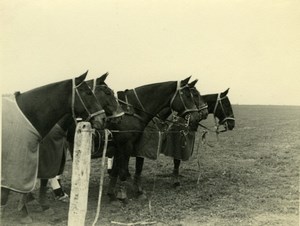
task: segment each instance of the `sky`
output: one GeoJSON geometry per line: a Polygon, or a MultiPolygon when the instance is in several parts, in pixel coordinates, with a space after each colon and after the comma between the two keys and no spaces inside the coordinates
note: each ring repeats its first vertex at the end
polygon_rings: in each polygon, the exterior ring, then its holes
{"type": "Polygon", "coordinates": [[[108,71],[107,83],[115,91],[129,89],[151,83],[180,80],[192,75],[192,79],[198,79],[197,87],[201,94],[219,93],[230,87],[229,96],[232,104],[289,105],[300,105],[300,0],[179,0],[60,0],[0,0],[0,68],[2,93],[23,92],[46,84],[76,77],[89,70],[87,79],[96,78],[108,71]]]}

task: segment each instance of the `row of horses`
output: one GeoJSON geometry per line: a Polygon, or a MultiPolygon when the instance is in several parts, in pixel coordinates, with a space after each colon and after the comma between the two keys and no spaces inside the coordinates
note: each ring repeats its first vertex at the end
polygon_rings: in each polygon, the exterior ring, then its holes
{"type": "MultiPolygon", "coordinates": [[[[155,119],[162,123],[169,123],[169,129],[175,127],[181,131],[195,132],[201,120],[206,119],[209,113],[214,114],[217,126],[224,125],[225,130],[234,128],[235,124],[232,108],[227,96],[228,90],[218,94],[201,95],[195,86],[198,80],[189,83],[190,77],[182,80],[156,83],[142,86],[132,89],[118,92],[118,98],[115,97],[114,93],[105,82],[107,73],[94,80],[85,81],[87,72],[79,77],[47,85],[25,92],[2,96],[2,112],[3,116],[2,135],[1,194],[1,212],[7,203],[9,192],[13,191],[27,194],[34,189],[37,178],[50,178],[55,177],[60,167],[56,167],[51,173],[47,172],[47,167],[53,164],[53,159],[47,163],[49,159],[47,147],[43,145],[56,126],[64,132],[57,137],[66,135],[70,150],[73,149],[74,136],[76,125],[78,119],[91,122],[92,127],[101,133],[106,127],[113,132],[113,138],[108,147],[109,157],[113,157],[113,165],[110,175],[110,180],[107,193],[112,201],[120,200],[126,203],[127,195],[125,183],[129,175],[128,166],[130,157],[136,157],[136,169],[134,177],[134,183],[140,196],[144,195],[141,180],[141,175],[145,156],[139,155],[138,144],[143,136],[143,130],[155,119]],[[121,180],[117,188],[117,179],[121,180]],[[167,118],[172,115],[172,119],[167,118]]],[[[45,186],[40,187],[40,203],[44,210],[48,208],[45,193],[45,186]]],[[[24,201],[21,209],[24,215],[28,220],[29,216],[26,200],[26,195],[24,195],[24,201]]],[[[180,159],[174,157],[174,174],[178,175],[179,171],[180,159]]],[[[61,160],[59,156],[56,162],[60,165],[61,160]]],[[[58,157],[63,151],[61,147],[58,157]]]]}

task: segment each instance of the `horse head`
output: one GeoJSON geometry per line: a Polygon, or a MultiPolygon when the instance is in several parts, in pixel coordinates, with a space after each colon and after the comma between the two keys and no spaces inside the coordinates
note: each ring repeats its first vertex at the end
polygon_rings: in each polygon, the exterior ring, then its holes
{"type": "Polygon", "coordinates": [[[196,78],[196,80],[190,83],[189,82],[189,86],[191,90],[191,91],[195,104],[198,109],[201,119],[202,120],[207,118],[208,114],[208,107],[206,102],[203,97],[202,97],[200,93],[195,86],[198,80],[196,78]]]}
{"type": "Polygon", "coordinates": [[[78,117],[82,117],[84,121],[90,121],[93,127],[97,129],[103,129],[105,125],[105,121],[106,117],[105,112],[103,108],[90,88],[84,81],[87,75],[88,71],[83,74],[77,78],[73,79],[73,84],[72,107],[72,113],[74,118],[78,117]]]}
{"type": "MultiPolygon", "coordinates": [[[[197,130],[199,122],[201,121],[201,117],[195,104],[191,91],[190,87],[188,83],[191,76],[181,81],[177,81],[177,88],[175,93],[171,101],[170,105],[172,110],[178,112],[178,116],[182,117],[186,119],[188,124],[192,130],[197,130]]],[[[197,81],[191,85],[191,87],[195,85],[197,81]]]]}
{"type": "Polygon", "coordinates": [[[88,85],[90,86],[96,97],[105,111],[108,120],[119,120],[124,114],[124,112],[116,98],[113,90],[110,87],[109,89],[108,85],[104,82],[108,75],[108,72],[94,80],[87,81],[88,85]]]}
{"type": "Polygon", "coordinates": [[[233,129],[235,126],[235,120],[231,104],[229,99],[227,95],[229,91],[229,87],[227,90],[223,92],[218,94],[217,97],[216,104],[215,104],[213,113],[215,118],[218,118],[218,124],[224,126],[225,130],[233,130],[233,129]]]}

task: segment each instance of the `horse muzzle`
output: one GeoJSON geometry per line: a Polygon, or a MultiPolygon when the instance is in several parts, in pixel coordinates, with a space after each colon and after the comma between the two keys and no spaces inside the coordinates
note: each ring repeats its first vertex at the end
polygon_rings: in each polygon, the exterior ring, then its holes
{"type": "Polygon", "coordinates": [[[102,114],[94,116],[91,120],[92,127],[99,130],[102,129],[104,129],[106,125],[106,118],[105,114],[102,114]]]}

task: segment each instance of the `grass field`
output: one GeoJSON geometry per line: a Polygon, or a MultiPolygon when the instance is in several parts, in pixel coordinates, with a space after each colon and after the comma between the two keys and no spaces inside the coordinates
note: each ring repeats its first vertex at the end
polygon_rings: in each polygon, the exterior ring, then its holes
{"type": "MultiPolygon", "coordinates": [[[[104,195],[102,199],[101,215],[97,225],[112,225],[111,220],[125,223],[143,221],[155,221],[157,225],[259,225],[268,225],[299,226],[299,170],[300,130],[300,107],[280,106],[247,106],[233,105],[236,121],[236,128],[232,131],[220,134],[218,142],[214,133],[208,133],[207,142],[211,146],[200,144],[189,162],[182,162],[181,169],[181,187],[177,189],[172,188],[172,178],[167,176],[172,172],[173,164],[171,159],[163,156],[157,161],[145,160],[143,183],[148,196],[148,200],[139,200],[134,197],[130,180],[128,186],[130,202],[125,206],[118,207],[109,205],[108,198],[104,195]],[[197,182],[198,176],[200,176],[198,185],[197,182]]],[[[33,203],[30,207],[34,221],[33,225],[67,225],[68,204],[52,201],[52,207],[57,214],[48,216],[40,212],[33,203]]],[[[95,216],[100,176],[100,160],[93,160],[92,165],[87,221],[87,225],[91,225],[95,216]]],[[[16,196],[9,203],[6,214],[4,225],[17,225],[16,196]]],[[[68,192],[70,188],[71,161],[68,161],[64,181],[68,192]]],[[[204,124],[213,127],[213,119],[209,118],[204,124]]],[[[130,163],[130,171],[134,173],[134,158],[130,163]]],[[[107,189],[108,180],[106,176],[104,190],[107,189]]]]}

